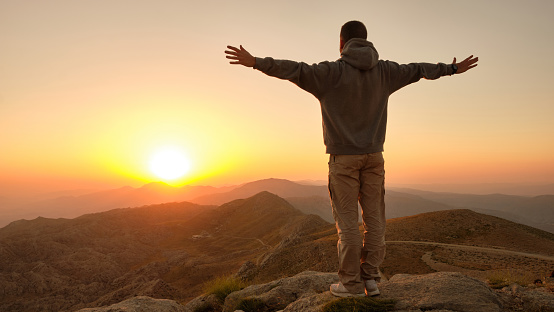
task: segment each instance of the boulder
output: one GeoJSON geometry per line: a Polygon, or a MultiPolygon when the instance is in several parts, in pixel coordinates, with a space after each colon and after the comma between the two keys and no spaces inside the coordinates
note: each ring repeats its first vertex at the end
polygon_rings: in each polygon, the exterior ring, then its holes
{"type": "Polygon", "coordinates": [[[542,312],[549,311],[554,312],[554,294],[544,291],[544,288],[538,290],[534,290],[532,289],[522,292],[521,297],[523,307],[525,311],[534,312],[542,312]]]}
{"type": "Polygon", "coordinates": [[[241,300],[248,299],[261,300],[270,310],[275,311],[284,309],[290,304],[300,299],[314,296],[329,291],[330,284],[338,282],[338,277],[336,273],[325,273],[309,271],[305,271],[294,276],[273,281],[265,284],[253,285],[232,293],[226,298],[223,311],[226,312],[233,312],[241,300]]]}
{"type": "Polygon", "coordinates": [[[328,291],[320,294],[311,296],[307,296],[299,299],[299,300],[293,302],[286,307],[282,312],[320,312],[323,306],[327,303],[333,300],[338,299],[328,291]]]}
{"type": "Polygon", "coordinates": [[[251,281],[254,276],[256,272],[256,266],[253,262],[249,261],[244,262],[235,275],[235,277],[236,277],[244,281],[251,281]]]}
{"type": "Polygon", "coordinates": [[[438,272],[424,275],[417,275],[399,274],[394,276],[387,282],[379,284],[381,292],[381,298],[389,298],[398,300],[396,307],[399,311],[403,309],[408,310],[419,309],[424,311],[441,310],[448,310],[470,312],[498,312],[502,311],[502,303],[498,295],[485,283],[457,272],[438,272]]]}
{"type": "Polygon", "coordinates": [[[185,307],[175,301],[166,299],[156,299],[144,296],[139,296],[105,307],[87,308],[76,311],[79,312],[185,312],[185,307]]]}
{"type": "Polygon", "coordinates": [[[516,284],[514,284],[497,291],[503,298],[506,306],[510,307],[513,311],[519,310],[529,312],[554,312],[554,295],[551,290],[544,287],[522,287],[516,284]]]}
{"type": "Polygon", "coordinates": [[[188,302],[185,306],[185,312],[192,312],[202,310],[207,311],[205,310],[220,311],[222,310],[221,304],[215,295],[211,294],[212,295],[203,295],[199,296],[188,302]]]}

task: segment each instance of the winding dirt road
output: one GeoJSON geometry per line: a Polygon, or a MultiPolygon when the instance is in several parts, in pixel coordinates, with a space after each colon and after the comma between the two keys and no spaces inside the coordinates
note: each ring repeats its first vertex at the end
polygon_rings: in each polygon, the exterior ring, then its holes
{"type": "Polygon", "coordinates": [[[554,261],[554,257],[545,255],[520,252],[503,249],[492,248],[472,246],[441,243],[430,242],[414,241],[386,241],[387,244],[406,244],[427,245],[444,247],[448,247],[465,250],[477,251],[507,255],[514,255],[521,256],[543,260],[554,261]]]}
{"type": "Polygon", "coordinates": [[[226,237],[228,237],[238,239],[252,240],[256,240],[262,244],[265,247],[269,249],[270,249],[273,247],[263,242],[261,239],[255,238],[242,237],[232,236],[226,235],[226,237]]]}

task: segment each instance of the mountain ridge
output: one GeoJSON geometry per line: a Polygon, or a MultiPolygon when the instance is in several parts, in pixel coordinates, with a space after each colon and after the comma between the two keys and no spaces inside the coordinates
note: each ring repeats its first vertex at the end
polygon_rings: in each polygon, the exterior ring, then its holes
{"type": "Polygon", "coordinates": [[[249,197],[261,191],[267,191],[284,198],[291,197],[322,196],[328,196],[327,186],[309,185],[305,185],[296,183],[289,180],[283,179],[270,178],[246,183],[227,192],[224,192],[212,195],[205,195],[191,199],[191,202],[202,204],[221,204],[237,198],[244,198],[249,197]]]}
{"type": "MultiPolygon", "coordinates": [[[[146,184],[139,188],[126,187],[76,196],[65,196],[19,207],[17,211],[5,212],[10,205],[6,199],[0,214],[0,227],[18,219],[30,219],[40,216],[54,218],[73,218],[83,214],[120,208],[171,202],[187,201],[199,204],[212,204],[219,205],[237,199],[250,197],[262,191],[268,191],[288,200],[297,208],[306,213],[315,213],[329,222],[333,222],[329,200],[327,187],[320,185],[307,185],[283,179],[264,179],[239,185],[216,188],[209,186],[185,186],[176,188],[160,182],[146,184]]],[[[431,211],[466,208],[504,218],[548,231],[554,232],[554,195],[546,195],[531,197],[508,195],[481,195],[450,193],[436,193],[409,189],[387,188],[386,198],[387,208],[387,219],[431,211]]]]}

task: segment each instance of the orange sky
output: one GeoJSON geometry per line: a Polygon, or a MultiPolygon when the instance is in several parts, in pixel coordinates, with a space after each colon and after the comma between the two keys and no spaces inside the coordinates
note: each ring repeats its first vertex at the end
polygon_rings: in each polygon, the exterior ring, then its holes
{"type": "Polygon", "coordinates": [[[402,62],[451,62],[453,57],[479,56],[479,66],[467,74],[420,82],[402,89],[391,97],[385,158],[388,184],[497,182],[554,183],[554,89],[554,44],[552,40],[554,2],[550,1],[417,1],[281,1],[277,3],[253,1],[110,1],[106,0],[60,1],[0,1],[0,196],[8,196],[24,189],[38,192],[67,189],[137,186],[159,179],[148,168],[149,159],[160,149],[171,145],[184,151],[192,166],[185,178],[174,182],[210,185],[234,184],[267,177],[326,180],[327,161],[322,140],[320,111],[316,99],[290,83],[270,78],[254,70],[229,65],[223,54],[226,44],[242,45],[255,55],[300,60],[310,63],[338,58],[338,31],[344,22],[354,19],[364,22],[381,58],[402,62]]]}

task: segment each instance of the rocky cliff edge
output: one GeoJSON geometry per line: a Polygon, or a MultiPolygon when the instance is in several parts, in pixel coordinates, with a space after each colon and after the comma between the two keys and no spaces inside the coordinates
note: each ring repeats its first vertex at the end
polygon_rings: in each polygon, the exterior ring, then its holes
{"type": "MultiPolygon", "coordinates": [[[[491,289],[486,283],[459,273],[447,272],[438,272],[433,274],[417,275],[399,274],[379,284],[381,292],[380,299],[395,299],[393,312],[418,311],[451,312],[502,312],[513,311],[544,312],[554,311],[554,294],[546,287],[522,287],[514,285],[498,290],[491,289]]],[[[254,299],[262,310],[257,311],[310,312],[320,312],[327,303],[338,299],[329,293],[329,285],[338,281],[337,274],[308,271],[296,275],[263,284],[253,285],[232,293],[226,299],[222,307],[213,296],[200,296],[183,305],[171,300],[137,297],[106,307],[82,309],[78,312],[119,312],[168,311],[185,312],[214,311],[233,312],[241,301],[254,299]]]]}

